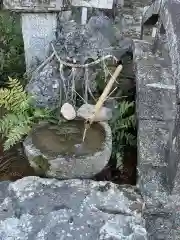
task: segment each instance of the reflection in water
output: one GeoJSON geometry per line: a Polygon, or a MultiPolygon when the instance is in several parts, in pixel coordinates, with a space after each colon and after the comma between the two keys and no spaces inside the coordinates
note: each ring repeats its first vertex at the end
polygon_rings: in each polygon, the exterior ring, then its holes
{"type": "Polygon", "coordinates": [[[98,151],[102,148],[102,144],[105,139],[105,134],[104,130],[101,125],[97,123],[93,123],[89,129],[88,129],[86,137],[84,142],[82,145],[82,138],[84,130],[84,121],[79,121],[71,121],[63,123],[59,126],[58,125],[46,124],[38,127],[32,134],[32,141],[35,146],[43,153],[51,157],[55,157],[59,155],[70,156],[84,156],[88,154],[93,154],[98,151]]]}
{"type": "Polygon", "coordinates": [[[9,150],[10,151],[3,152],[2,141],[0,144],[0,181],[7,180],[15,181],[16,180],[21,178],[25,176],[31,176],[35,175],[34,171],[33,170],[30,166],[27,159],[26,158],[20,145],[18,145],[9,150]]]}

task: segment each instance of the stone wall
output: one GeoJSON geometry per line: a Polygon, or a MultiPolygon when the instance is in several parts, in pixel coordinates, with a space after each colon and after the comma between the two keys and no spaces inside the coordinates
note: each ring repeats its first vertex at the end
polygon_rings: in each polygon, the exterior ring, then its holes
{"type": "Polygon", "coordinates": [[[179,193],[180,185],[179,140],[179,126],[180,121],[179,108],[179,100],[180,94],[179,90],[180,84],[180,46],[179,42],[180,34],[179,16],[180,12],[180,3],[176,1],[165,1],[153,1],[152,5],[145,11],[142,24],[144,30],[148,24],[151,29],[155,27],[153,31],[155,32],[154,38],[151,43],[144,40],[140,40],[134,41],[134,64],[136,77],[137,91],[137,105],[138,127],[138,173],[139,171],[138,185],[144,198],[146,205],[145,216],[147,220],[147,229],[149,233],[150,239],[180,239],[179,218],[179,201],[180,197],[179,193]]]}

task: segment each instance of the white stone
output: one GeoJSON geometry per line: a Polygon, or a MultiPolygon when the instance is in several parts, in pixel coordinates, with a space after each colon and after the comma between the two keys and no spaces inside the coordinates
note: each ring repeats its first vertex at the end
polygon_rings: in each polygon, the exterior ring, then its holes
{"type": "Polygon", "coordinates": [[[65,103],[61,108],[61,113],[66,120],[71,120],[75,119],[76,115],[76,112],[74,108],[71,104],[67,103],[65,103]]]}
{"type": "MultiPolygon", "coordinates": [[[[82,105],[80,108],[79,108],[77,112],[77,116],[82,118],[85,119],[89,119],[93,114],[95,109],[95,105],[87,104],[82,105]]],[[[106,107],[101,107],[101,108],[97,114],[94,120],[95,122],[104,121],[109,121],[112,117],[112,110],[106,107]]]]}

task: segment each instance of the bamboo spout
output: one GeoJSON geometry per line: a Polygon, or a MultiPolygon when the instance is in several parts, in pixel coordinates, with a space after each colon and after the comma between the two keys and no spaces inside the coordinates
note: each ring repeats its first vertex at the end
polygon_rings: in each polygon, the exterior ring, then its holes
{"type": "Polygon", "coordinates": [[[92,117],[89,118],[85,123],[85,128],[83,136],[83,142],[84,142],[86,135],[87,129],[90,127],[94,120],[96,116],[106,99],[111,90],[112,87],[117,78],[122,70],[122,65],[119,65],[116,69],[112,76],[111,77],[103,92],[99,98],[95,106],[95,110],[92,116],[92,117]]]}

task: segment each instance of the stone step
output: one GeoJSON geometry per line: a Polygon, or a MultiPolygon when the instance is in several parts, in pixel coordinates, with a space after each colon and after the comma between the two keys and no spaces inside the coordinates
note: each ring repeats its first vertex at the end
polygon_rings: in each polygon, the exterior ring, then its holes
{"type": "Polygon", "coordinates": [[[174,85],[170,67],[168,67],[166,61],[158,56],[153,55],[151,49],[151,45],[142,41],[134,41],[134,64],[136,72],[136,78],[137,100],[137,110],[139,119],[152,119],[169,121],[175,119],[176,110],[175,109],[176,96],[175,91],[175,85],[174,85]]]}

